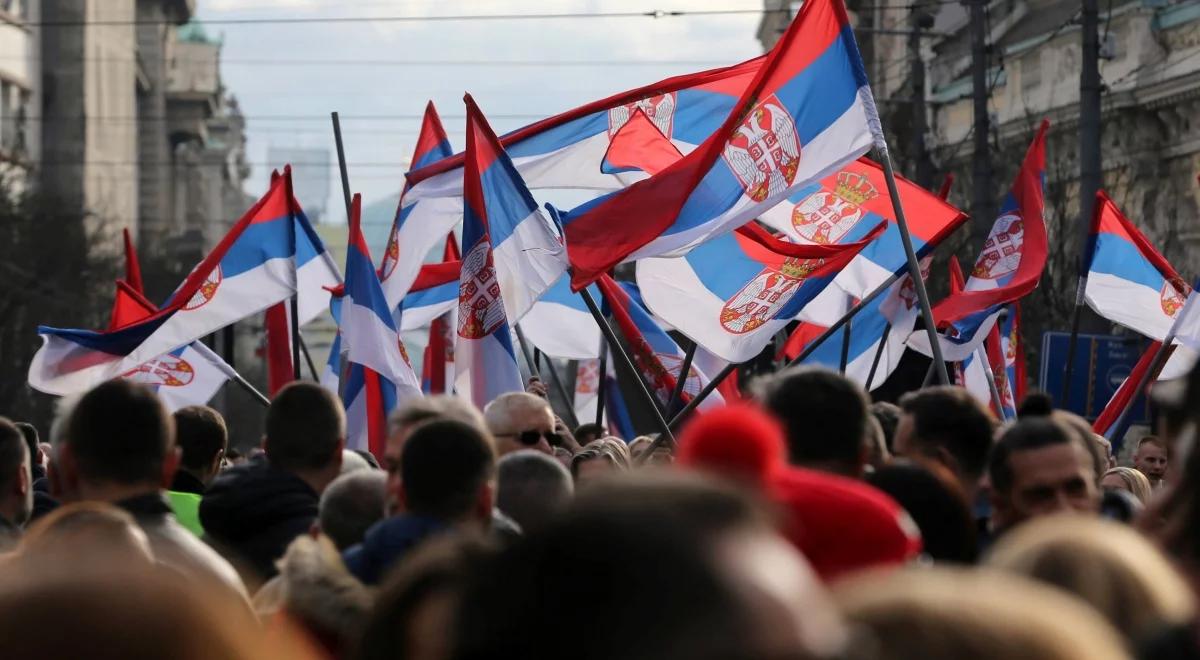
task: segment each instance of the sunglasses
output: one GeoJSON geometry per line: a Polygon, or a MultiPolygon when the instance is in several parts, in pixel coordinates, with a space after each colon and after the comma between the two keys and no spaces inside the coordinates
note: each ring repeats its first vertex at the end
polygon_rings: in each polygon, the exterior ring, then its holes
{"type": "Polygon", "coordinates": [[[543,432],[536,430],[530,430],[519,433],[509,434],[516,438],[519,443],[526,446],[536,446],[543,437],[550,446],[558,446],[562,444],[562,439],[560,435],[552,431],[543,432]]]}

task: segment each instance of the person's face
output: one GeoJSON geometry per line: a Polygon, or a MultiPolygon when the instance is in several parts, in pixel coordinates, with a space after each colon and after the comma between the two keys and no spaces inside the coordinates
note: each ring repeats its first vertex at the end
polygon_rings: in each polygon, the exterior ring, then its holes
{"type": "Polygon", "coordinates": [[[553,451],[548,439],[554,432],[555,422],[553,414],[549,408],[530,408],[517,409],[511,416],[512,428],[501,429],[493,434],[497,441],[497,449],[500,456],[520,450],[531,449],[553,456],[553,451]]]}
{"type": "Polygon", "coordinates": [[[585,486],[589,483],[603,478],[614,473],[616,470],[615,466],[606,458],[602,457],[597,457],[579,463],[576,468],[575,484],[577,489],[585,486]]]}
{"type": "Polygon", "coordinates": [[[900,416],[893,439],[893,452],[897,457],[914,458],[913,454],[914,450],[913,443],[915,431],[915,418],[910,414],[904,413],[900,416]]]}
{"type": "Polygon", "coordinates": [[[410,433],[410,428],[402,427],[391,433],[386,440],[383,458],[383,466],[387,473],[386,491],[387,495],[387,512],[391,514],[401,511],[401,498],[402,482],[400,464],[400,459],[404,444],[410,433]]]}
{"type": "Polygon", "coordinates": [[[1124,479],[1120,476],[1116,474],[1112,474],[1104,476],[1100,483],[1100,487],[1105,490],[1124,490],[1128,492],[1132,492],[1124,479]]]}
{"type": "Polygon", "coordinates": [[[1134,454],[1134,467],[1145,474],[1152,484],[1156,484],[1162,480],[1166,473],[1168,465],[1167,455],[1165,449],[1157,444],[1148,442],[1141,445],[1134,454]]]}
{"type": "Polygon", "coordinates": [[[1004,506],[1010,524],[1037,517],[1063,512],[1095,513],[1098,508],[1099,498],[1093,475],[1091,458],[1083,448],[1072,442],[1011,453],[1009,459],[1013,475],[1013,484],[1004,506]]]}

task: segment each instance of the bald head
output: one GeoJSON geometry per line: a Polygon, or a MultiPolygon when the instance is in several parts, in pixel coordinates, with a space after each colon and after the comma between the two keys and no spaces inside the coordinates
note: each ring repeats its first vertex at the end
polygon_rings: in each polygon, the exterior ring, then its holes
{"type": "Polygon", "coordinates": [[[498,455],[504,455],[523,449],[534,449],[547,454],[553,454],[549,438],[554,433],[555,420],[551,407],[545,399],[525,392],[514,392],[501,395],[492,401],[485,409],[484,414],[488,429],[496,439],[498,455]]]}
{"type": "Polygon", "coordinates": [[[541,528],[554,516],[564,509],[570,501],[573,491],[573,481],[570,473],[556,458],[531,450],[520,450],[503,457],[497,464],[498,471],[496,504],[499,509],[517,522],[525,533],[541,528]]]}

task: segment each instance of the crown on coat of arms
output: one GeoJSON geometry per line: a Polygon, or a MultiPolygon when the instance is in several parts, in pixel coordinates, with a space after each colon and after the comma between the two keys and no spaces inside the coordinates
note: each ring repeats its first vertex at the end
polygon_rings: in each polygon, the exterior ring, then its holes
{"type": "Polygon", "coordinates": [[[860,205],[878,196],[878,192],[867,176],[858,173],[842,171],[838,176],[834,191],[835,195],[856,205],[860,205]]]}
{"type": "Polygon", "coordinates": [[[780,272],[786,277],[793,279],[805,279],[821,265],[821,259],[808,259],[786,258],[780,268],[780,272]]]}

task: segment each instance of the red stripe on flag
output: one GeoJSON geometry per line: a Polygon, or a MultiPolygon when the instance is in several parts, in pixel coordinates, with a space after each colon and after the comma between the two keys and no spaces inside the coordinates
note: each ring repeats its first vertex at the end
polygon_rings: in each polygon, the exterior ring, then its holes
{"type": "Polygon", "coordinates": [[[294,369],[292,364],[291,337],[288,315],[288,303],[277,303],[266,310],[264,317],[268,379],[268,394],[272,399],[279,390],[294,379],[294,369]]]}
{"type": "Polygon", "coordinates": [[[363,366],[366,400],[366,406],[368,441],[368,450],[382,463],[385,446],[386,434],[386,418],[379,374],[371,369],[363,366]]]}

